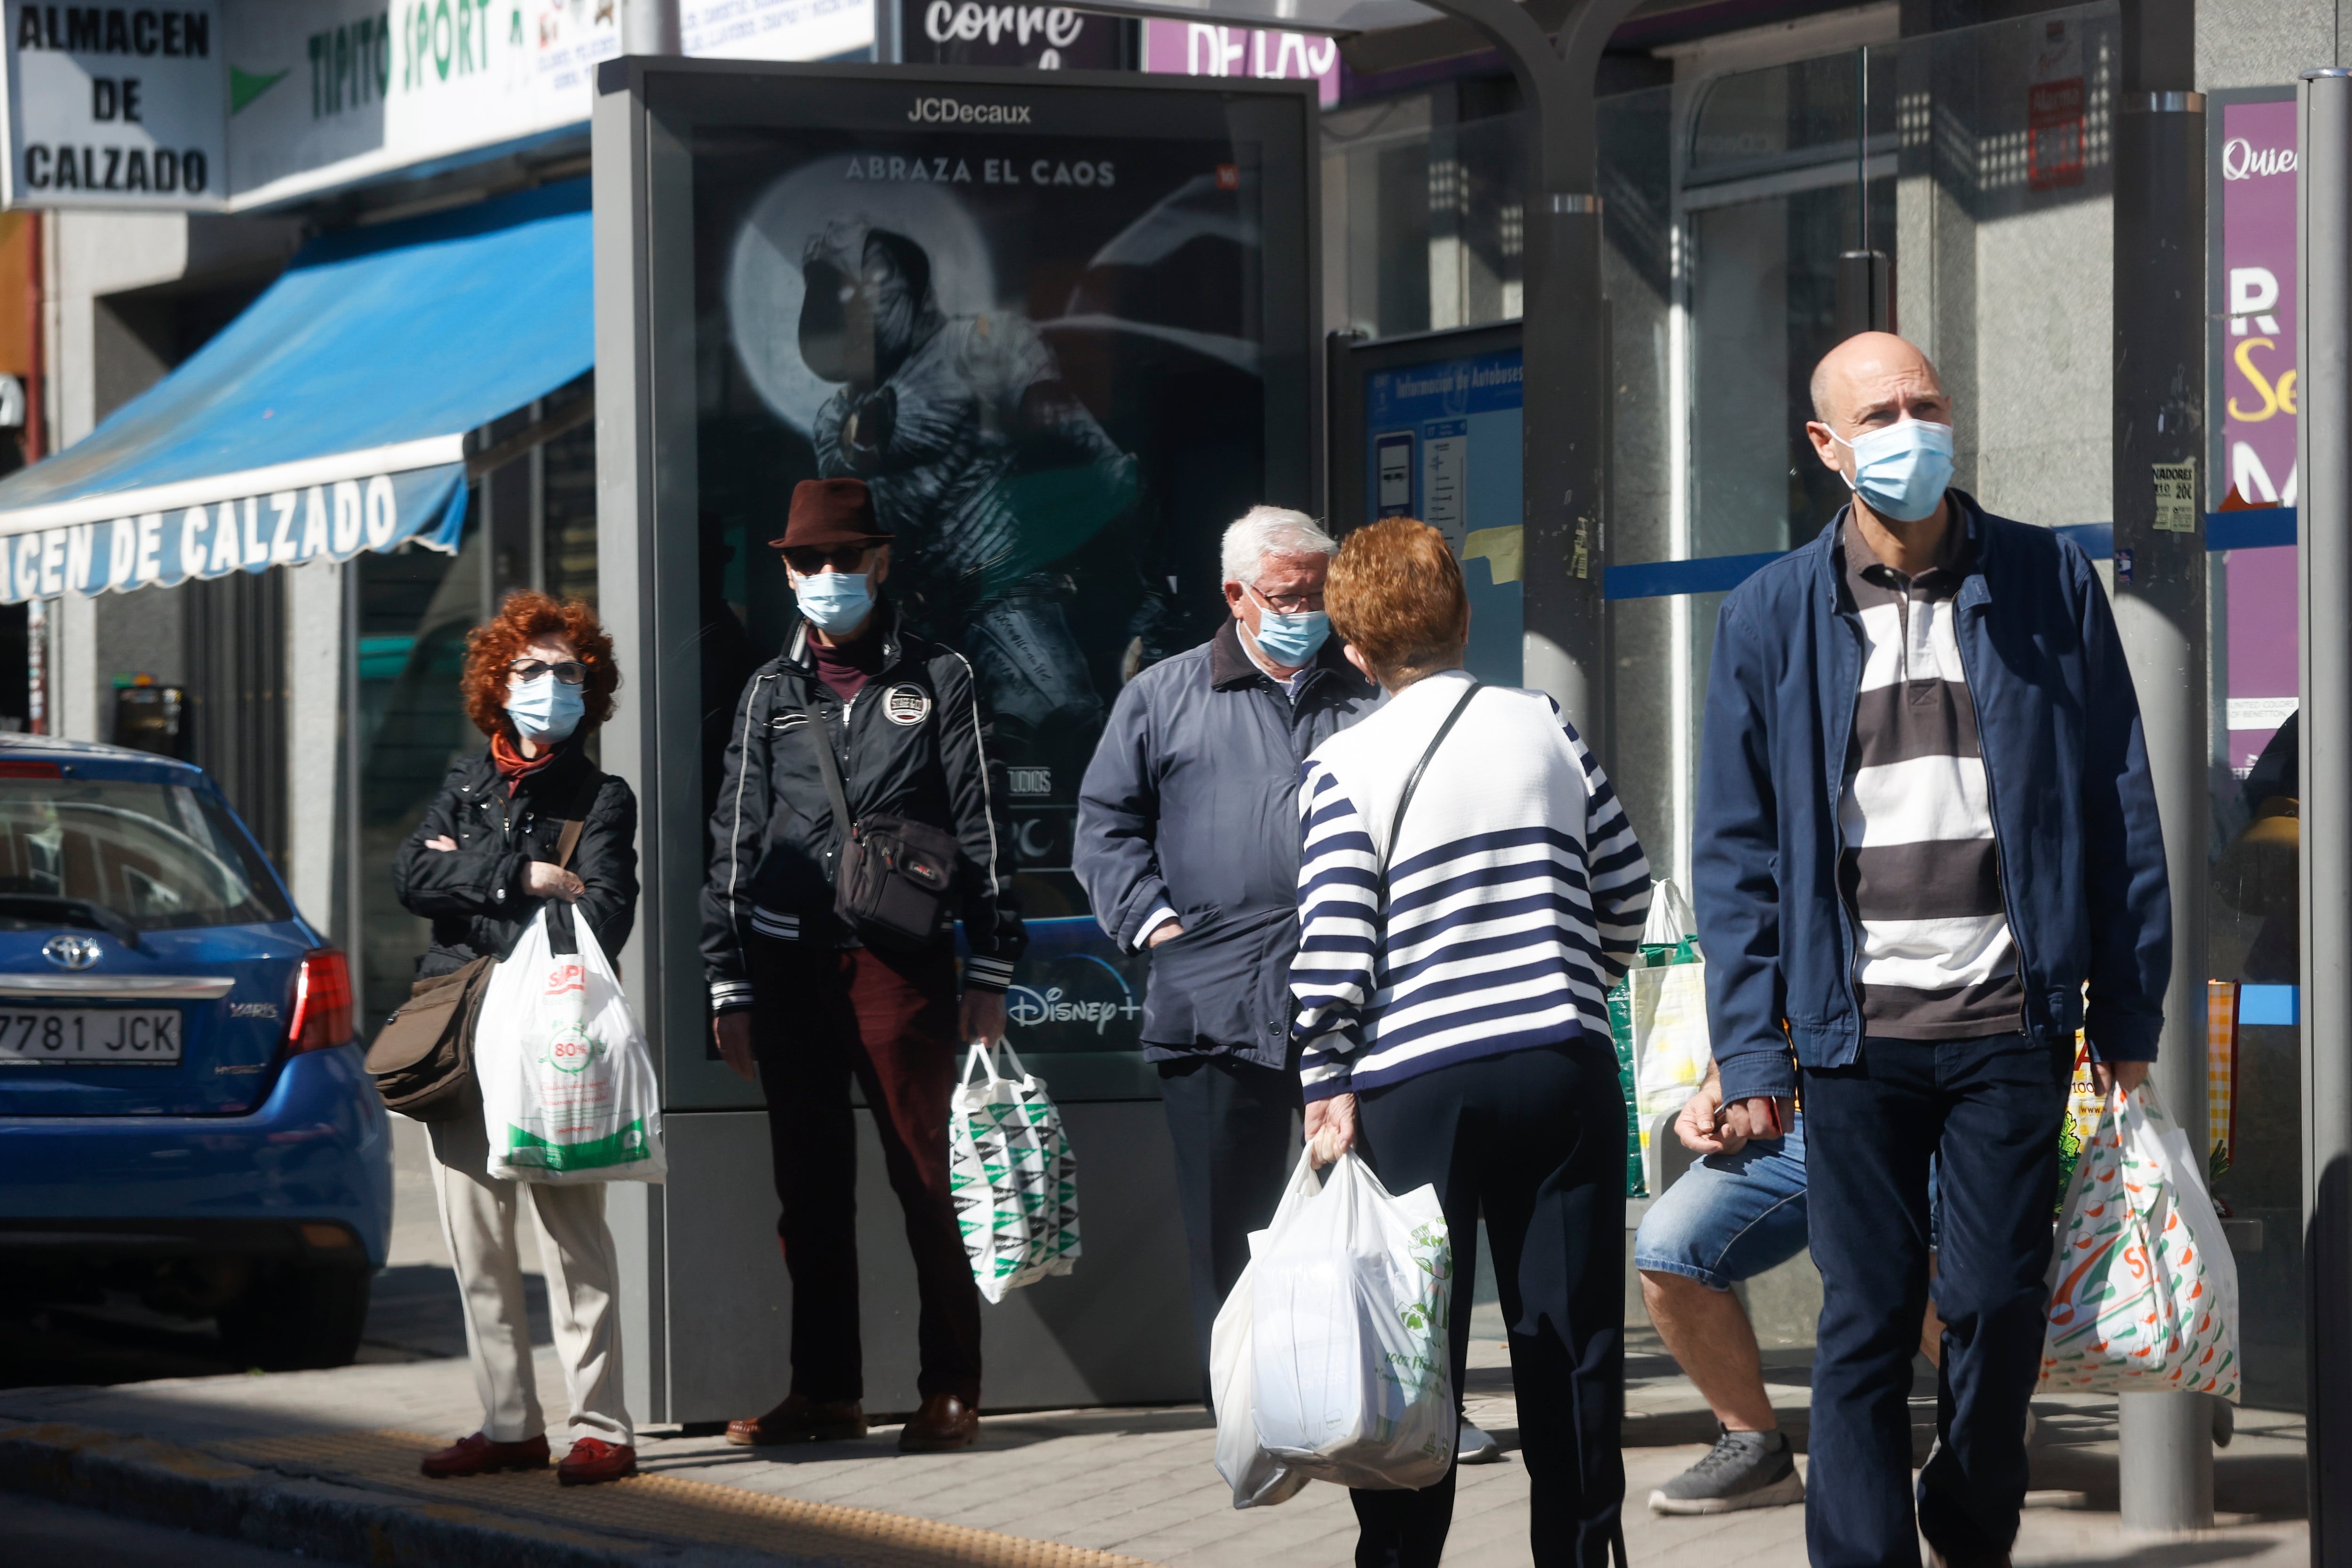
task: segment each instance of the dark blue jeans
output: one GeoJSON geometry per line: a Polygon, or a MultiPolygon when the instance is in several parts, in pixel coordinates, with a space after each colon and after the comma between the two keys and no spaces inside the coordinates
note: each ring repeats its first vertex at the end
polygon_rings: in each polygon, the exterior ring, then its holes
{"type": "Polygon", "coordinates": [[[1814,1568],[1916,1568],[1920,1533],[1956,1565],[1999,1559],[2013,1542],[2028,1478],[2023,1430],[2042,1347],[2061,1123],[2074,1044],[2011,1035],[1939,1043],[1865,1038],[1858,1060],[1843,1069],[1803,1071],[1802,1089],[1810,1152],[1810,1246],[1824,1288],[1814,1368],[1806,1507],[1810,1557],[1814,1568]],[[1929,1292],[1929,1158],[1940,1160],[1936,1303],[1946,1326],[1938,1394],[1938,1447],[1918,1479],[1914,1527],[1908,1399],[1919,1324],[1929,1292]]]}

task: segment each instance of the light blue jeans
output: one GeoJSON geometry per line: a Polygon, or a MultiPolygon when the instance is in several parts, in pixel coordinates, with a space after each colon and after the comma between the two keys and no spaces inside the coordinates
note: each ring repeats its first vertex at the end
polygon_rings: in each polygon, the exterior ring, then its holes
{"type": "Polygon", "coordinates": [[[1763,1272],[1804,1251],[1808,1238],[1807,1181],[1803,1117],[1800,1115],[1786,1138],[1750,1142],[1734,1153],[1706,1156],[1687,1170],[1653,1203],[1639,1226],[1633,1256],[1637,1270],[1684,1275],[1719,1291],[1763,1272]]]}

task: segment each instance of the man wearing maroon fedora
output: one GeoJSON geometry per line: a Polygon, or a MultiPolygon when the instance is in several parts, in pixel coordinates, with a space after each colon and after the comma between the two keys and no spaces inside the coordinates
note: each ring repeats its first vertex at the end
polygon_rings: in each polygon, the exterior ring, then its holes
{"type": "Polygon", "coordinates": [[[907,631],[881,588],[889,574],[891,546],[862,480],[832,478],[796,486],[781,549],[802,616],[783,651],[751,675],[734,717],[717,797],[702,941],[718,1052],[737,1071],[766,1087],[784,1254],[793,1282],[792,1389],[764,1415],[730,1423],[729,1440],[756,1446],[864,1436],[854,1182],[857,1155],[850,1089],[854,1079],[872,1110],[917,1267],[921,1409],[900,1431],[899,1447],[919,1453],[965,1447],[976,1435],[981,1368],[979,1301],[950,1191],[946,1131],[957,1042],[1002,1037],[1005,991],[1026,939],[1013,889],[1006,779],[971,667],[961,654],[907,631]],[[836,876],[851,829],[952,840],[950,877],[937,928],[912,936],[836,910],[836,876]],[[971,955],[958,982],[951,926],[961,919],[971,955]]]}

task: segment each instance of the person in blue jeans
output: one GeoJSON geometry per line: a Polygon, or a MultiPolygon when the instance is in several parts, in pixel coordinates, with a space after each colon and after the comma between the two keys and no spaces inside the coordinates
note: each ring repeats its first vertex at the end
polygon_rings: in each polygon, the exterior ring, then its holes
{"type": "MultiPolygon", "coordinates": [[[[1763,1382],[1757,1336],[1733,1288],[1796,1257],[1807,1247],[1808,1208],[1803,1117],[1799,1113],[1782,1139],[1751,1140],[1725,1127],[1718,1072],[1711,1065],[1706,1080],[1676,1117],[1675,1131],[1682,1144],[1703,1156],[1653,1201],[1637,1231],[1634,1258],[1646,1309],[1664,1342],[1716,1415],[1721,1436],[1707,1455],[1650,1495],[1649,1507],[1660,1514],[1696,1515],[1801,1503],[1805,1489],[1763,1382]]],[[[1926,1308],[1918,1348],[1933,1362],[1939,1360],[1942,1326],[1932,1301],[1926,1308]]]]}
{"type": "Polygon", "coordinates": [[[1751,1139],[1787,1131],[1801,1082],[1809,1148],[1808,1240],[1824,1290],[1814,1364],[1806,1506],[1809,1556],[1817,1568],[1913,1568],[1923,1535],[1938,1565],[2006,1568],[2029,1479],[2023,1431],[2040,1363],[2060,1120],[2081,1029],[2102,1091],[2137,1087],[2156,1058],[2174,954],[2165,847],[2136,691],[2105,591],[2084,552],[2049,529],[2000,517],[1952,489],[1954,404],[1925,354],[1897,336],[1872,331],[1840,343],[1814,370],[1809,441],[1853,497],[1813,541],[1769,563],[1725,597],[1713,645],[1697,784],[1692,879],[1727,1127],[1751,1139]],[[1929,1162],[1938,1173],[1937,1302],[1945,1321],[1936,1449],[1913,1483],[1908,1400],[1916,1331],[1928,1296],[1929,1162]]]}

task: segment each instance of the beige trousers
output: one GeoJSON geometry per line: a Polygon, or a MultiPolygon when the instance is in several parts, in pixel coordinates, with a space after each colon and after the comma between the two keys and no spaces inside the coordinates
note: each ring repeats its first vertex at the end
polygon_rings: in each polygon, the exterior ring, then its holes
{"type": "Polygon", "coordinates": [[[517,1182],[487,1174],[488,1149],[478,1096],[468,1094],[467,1106],[451,1119],[429,1123],[435,1184],[444,1231],[461,1289],[471,1362],[485,1415],[482,1431],[495,1442],[520,1441],[547,1430],[535,1384],[519,1246],[518,1213],[521,1194],[528,1193],[549,1246],[542,1247],[551,1324],[571,1403],[570,1436],[632,1445],[633,1428],[623,1400],[618,1320],[614,1300],[618,1271],[616,1249],[606,1222],[603,1184],[561,1185],[517,1182]]]}

